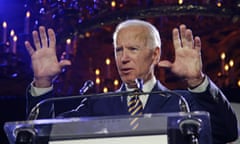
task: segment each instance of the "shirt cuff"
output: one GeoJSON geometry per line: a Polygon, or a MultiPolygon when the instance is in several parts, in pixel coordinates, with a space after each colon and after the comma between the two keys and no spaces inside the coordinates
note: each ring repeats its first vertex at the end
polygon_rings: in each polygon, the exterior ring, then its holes
{"type": "Polygon", "coordinates": [[[199,93],[206,91],[209,84],[209,80],[208,80],[207,76],[205,76],[204,81],[198,86],[197,87],[192,89],[188,88],[188,91],[192,92],[199,93]]]}
{"type": "Polygon", "coordinates": [[[30,92],[33,97],[34,95],[34,97],[43,95],[51,91],[52,89],[53,91],[53,85],[49,86],[51,87],[45,88],[39,88],[34,86],[32,81],[31,85],[30,92]]]}

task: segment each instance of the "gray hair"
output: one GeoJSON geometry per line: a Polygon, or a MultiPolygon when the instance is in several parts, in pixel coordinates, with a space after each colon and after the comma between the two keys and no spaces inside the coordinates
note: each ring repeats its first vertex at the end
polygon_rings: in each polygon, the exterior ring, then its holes
{"type": "Polygon", "coordinates": [[[129,26],[143,26],[147,28],[150,33],[149,32],[149,37],[151,41],[152,42],[147,41],[147,45],[153,48],[157,47],[161,48],[161,42],[160,35],[156,27],[154,26],[150,23],[142,20],[133,19],[131,20],[127,20],[123,22],[120,23],[116,28],[114,33],[113,34],[113,44],[115,48],[117,44],[116,45],[117,36],[118,32],[123,28],[125,28],[129,26]]]}

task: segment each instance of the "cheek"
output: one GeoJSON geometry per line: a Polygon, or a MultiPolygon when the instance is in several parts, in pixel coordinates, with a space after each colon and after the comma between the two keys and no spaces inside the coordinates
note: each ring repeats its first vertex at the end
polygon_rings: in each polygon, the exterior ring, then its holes
{"type": "Polygon", "coordinates": [[[154,61],[153,61],[152,57],[145,57],[145,59],[143,58],[139,59],[138,64],[139,65],[138,70],[142,73],[148,73],[151,69],[152,65],[154,65],[154,61]]]}
{"type": "Polygon", "coordinates": [[[115,63],[118,68],[120,64],[120,61],[118,57],[115,57],[115,63]]]}

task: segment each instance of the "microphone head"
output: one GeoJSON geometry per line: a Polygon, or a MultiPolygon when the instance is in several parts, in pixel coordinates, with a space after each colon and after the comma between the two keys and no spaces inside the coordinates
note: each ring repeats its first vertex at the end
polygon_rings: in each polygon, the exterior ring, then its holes
{"type": "Polygon", "coordinates": [[[91,80],[87,80],[84,84],[84,86],[91,88],[94,84],[95,83],[91,80]]]}
{"type": "Polygon", "coordinates": [[[94,83],[92,80],[87,80],[84,84],[82,88],[79,90],[79,94],[81,94],[81,95],[85,93],[89,90],[89,88],[93,87],[94,83]]]}

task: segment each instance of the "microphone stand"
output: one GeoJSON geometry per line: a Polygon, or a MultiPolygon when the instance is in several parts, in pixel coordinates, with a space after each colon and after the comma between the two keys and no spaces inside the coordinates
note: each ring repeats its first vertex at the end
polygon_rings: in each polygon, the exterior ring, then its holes
{"type": "MultiPolygon", "coordinates": [[[[188,140],[189,144],[199,144],[199,135],[201,128],[201,123],[202,123],[201,119],[191,117],[191,113],[187,118],[183,119],[180,121],[179,122],[179,128],[181,132],[186,138],[188,140]]],[[[190,113],[189,105],[188,107],[187,102],[183,96],[179,95],[180,96],[179,103],[180,110],[185,113],[190,113]]]]}

